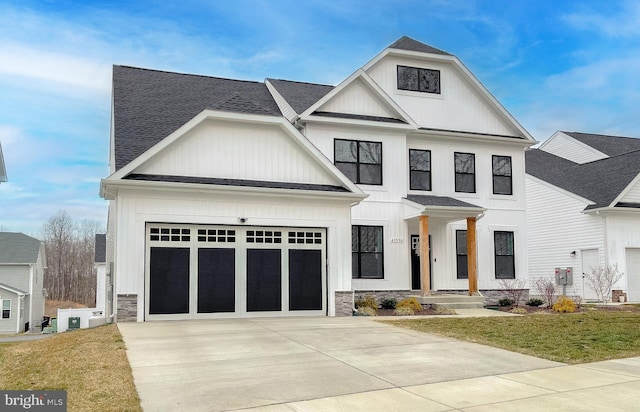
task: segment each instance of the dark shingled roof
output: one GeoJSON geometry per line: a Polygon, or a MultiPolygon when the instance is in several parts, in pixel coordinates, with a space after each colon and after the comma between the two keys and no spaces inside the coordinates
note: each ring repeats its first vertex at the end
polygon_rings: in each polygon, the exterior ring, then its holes
{"type": "Polygon", "coordinates": [[[570,192],[590,200],[596,204],[590,205],[585,209],[592,209],[610,206],[614,200],[631,182],[640,172],[640,150],[635,151],[583,164],[578,164],[539,149],[530,149],[525,152],[526,164],[526,173],[570,192]]]}
{"type": "Polygon", "coordinates": [[[427,53],[436,54],[447,55],[451,56],[451,54],[441,50],[425,44],[406,36],[403,36],[395,42],[388,47],[389,48],[411,51],[427,53]]]}
{"type": "Polygon", "coordinates": [[[220,185],[231,186],[252,187],[275,188],[282,189],[305,190],[333,192],[349,192],[349,190],[341,186],[301,183],[264,181],[236,179],[197,177],[183,176],[154,175],[142,174],[129,174],[124,178],[131,180],[153,181],[160,182],[186,183],[197,184],[220,185]]]}
{"type": "Polygon", "coordinates": [[[106,262],[106,234],[95,234],[95,254],[94,263],[102,263],[106,262]]]}
{"type": "Polygon", "coordinates": [[[267,80],[273,85],[280,94],[296,112],[298,114],[302,113],[332,90],[334,86],[318,84],[299,82],[268,78],[267,80]]]}
{"type": "Polygon", "coordinates": [[[41,244],[40,240],[34,238],[21,233],[4,232],[0,232],[0,263],[27,264],[36,263],[38,258],[41,244]]]}
{"type": "Polygon", "coordinates": [[[482,209],[481,207],[450,197],[427,195],[408,195],[406,199],[424,206],[438,206],[442,207],[463,208],[473,208],[482,209]]]}
{"type": "Polygon", "coordinates": [[[593,134],[574,132],[565,132],[564,133],[585,144],[592,147],[597,150],[610,156],[615,156],[637,150],[640,150],[640,139],[636,138],[616,136],[593,134]]]}
{"type": "Polygon", "coordinates": [[[168,72],[114,65],[113,70],[113,88],[115,151],[115,166],[117,170],[129,163],[205,109],[266,115],[281,116],[281,112],[264,83],[168,72]]]}

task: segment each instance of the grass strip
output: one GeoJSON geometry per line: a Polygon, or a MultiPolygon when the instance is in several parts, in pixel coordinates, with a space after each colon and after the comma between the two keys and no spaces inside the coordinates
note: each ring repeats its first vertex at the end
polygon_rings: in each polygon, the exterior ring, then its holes
{"type": "Polygon", "coordinates": [[[487,345],[563,363],[575,364],[630,357],[640,356],[640,312],[614,312],[592,311],[583,313],[567,314],[534,314],[518,317],[456,318],[441,318],[381,321],[394,325],[415,330],[487,345]]]}
{"type": "Polygon", "coordinates": [[[39,390],[54,389],[67,391],[68,411],[141,411],[140,403],[126,355],[124,342],[115,324],[91,329],[85,329],[64,333],[36,341],[26,341],[0,345],[0,388],[11,390],[39,390]]]}

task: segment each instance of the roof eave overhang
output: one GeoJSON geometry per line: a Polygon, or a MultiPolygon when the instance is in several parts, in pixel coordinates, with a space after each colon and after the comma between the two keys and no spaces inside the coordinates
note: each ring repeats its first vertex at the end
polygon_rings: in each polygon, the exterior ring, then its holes
{"type": "Polygon", "coordinates": [[[528,139],[514,136],[503,136],[473,132],[459,131],[435,129],[418,129],[411,133],[434,136],[435,135],[452,139],[450,138],[465,140],[469,139],[490,141],[494,142],[498,142],[502,144],[507,143],[522,146],[529,147],[537,143],[528,139]]]}
{"type": "Polygon", "coordinates": [[[190,183],[183,183],[154,181],[132,180],[115,180],[103,179],[101,182],[101,187],[100,196],[108,200],[114,200],[117,194],[120,189],[156,190],[167,191],[212,194],[231,194],[261,196],[285,196],[289,197],[332,200],[342,200],[357,203],[369,196],[364,193],[323,191],[261,187],[190,183]]]}
{"type": "Polygon", "coordinates": [[[414,212],[404,215],[405,220],[414,218],[420,216],[425,216],[452,221],[461,220],[470,217],[480,217],[488,209],[480,207],[467,207],[445,206],[426,206],[403,198],[402,201],[405,204],[414,208],[414,212]]]}
{"type": "Polygon", "coordinates": [[[597,214],[618,213],[623,213],[640,214],[640,208],[625,207],[605,206],[607,207],[602,207],[590,209],[584,209],[581,213],[588,214],[592,214],[599,215],[597,214]]]}
{"type": "Polygon", "coordinates": [[[362,126],[374,128],[380,128],[406,131],[407,130],[415,130],[415,127],[406,123],[394,123],[390,122],[366,120],[346,118],[323,116],[316,116],[312,114],[311,115],[298,119],[297,122],[302,124],[314,122],[319,123],[344,125],[347,126],[362,126]]]}

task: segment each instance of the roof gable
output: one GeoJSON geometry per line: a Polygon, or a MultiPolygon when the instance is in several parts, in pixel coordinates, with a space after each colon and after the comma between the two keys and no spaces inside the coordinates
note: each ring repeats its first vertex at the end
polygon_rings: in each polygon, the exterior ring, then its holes
{"type": "Polygon", "coordinates": [[[576,132],[568,132],[561,132],[590,147],[608,156],[615,156],[633,151],[640,150],[640,139],[638,138],[617,136],[596,134],[592,134],[576,132]]]}
{"type": "Polygon", "coordinates": [[[113,70],[113,143],[115,170],[120,169],[170,134],[182,126],[203,110],[209,108],[222,111],[281,116],[281,112],[267,88],[263,83],[168,72],[114,65],[113,70]]]}
{"type": "Polygon", "coordinates": [[[445,55],[452,56],[446,52],[428,45],[415,40],[407,36],[403,36],[388,47],[390,49],[396,49],[415,52],[435,54],[445,55]]]}
{"type": "Polygon", "coordinates": [[[275,90],[297,114],[302,113],[332,90],[334,86],[328,85],[299,82],[267,78],[265,83],[272,85],[275,90]]]}
{"type": "Polygon", "coordinates": [[[5,232],[0,232],[0,264],[30,264],[37,263],[42,243],[40,240],[34,238],[21,233],[5,232]]]}
{"type": "Polygon", "coordinates": [[[608,157],[608,155],[585,143],[571,136],[570,133],[558,131],[540,145],[540,149],[571,161],[582,164],[603,159],[608,157]]]}

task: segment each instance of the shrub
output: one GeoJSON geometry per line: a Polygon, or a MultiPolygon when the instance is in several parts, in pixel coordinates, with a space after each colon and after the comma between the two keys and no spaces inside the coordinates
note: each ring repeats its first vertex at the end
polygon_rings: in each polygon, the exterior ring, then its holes
{"type": "Polygon", "coordinates": [[[384,309],[395,309],[397,303],[395,299],[391,298],[386,298],[388,299],[383,299],[381,303],[381,308],[384,309]]]}
{"type": "Polygon", "coordinates": [[[355,300],[355,306],[357,309],[365,307],[369,307],[375,311],[377,311],[378,307],[378,304],[375,296],[373,295],[366,295],[364,298],[360,297],[355,300]]]}
{"type": "Polygon", "coordinates": [[[617,264],[605,267],[601,266],[592,269],[592,272],[586,274],[586,279],[588,284],[594,291],[600,302],[604,305],[610,300],[613,285],[623,277],[624,273],[619,271],[617,264]]]}
{"type": "Polygon", "coordinates": [[[422,310],[422,306],[415,297],[410,297],[412,298],[406,298],[397,303],[396,308],[404,307],[408,307],[412,309],[414,313],[419,312],[422,310]]]}
{"type": "Polygon", "coordinates": [[[413,315],[416,313],[415,312],[411,307],[407,306],[397,306],[394,312],[395,315],[405,316],[409,315],[413,315]]]}
{"type": "Polygon", "coordinates": [[[523,296],[528,290],[524,289],[526,282],[524,279],[501,279],[499,282],[500,286],[503,290],[505,297],[509,299],[514,306],[518,307],[523,296]]]}
{"type": "Polygon", "coordinates": [[[531,279],[531,283],[532,283],[538,295],[543,296],[546,303],[546,308],[551,308],[555,302],[556,290],[556,286],[553,281],[547,278],[538,278],[534,279],[531,279]]]}
{"type": "Polygon", "coordinates": [[[526,314],[528,313],[526,309],[518,307],[514,307],[516,308],[512,308],[509,312],[511,313],[518,314],[526,314]]]}
{"type": "Polygon", "coordinates": [[[553,306],[553,310],[557,312],[564,313],[571,313],[575,312],[576,306],[574,302],[569,298],[563,295],[557,301],[553,306]]]}
{"type": "Polygon", "coordinates": [[[377,314],[377,310],[367,306],[362,306],[357,309],[357,315],[362,316],[376,316],[377,314]]]}
{"type": "Polygon", "coordinates": [[[529,306],[536,307],[541,306],[544,302],[542,299],[538,298],[530,298],[527,302],[526,304],[529,306]]]}
{"type": "Polygon", "coordinates": [[[439,315],[457,315],[457,312],[453,309],[452,308],[438,307],[436,310],[436,314],[439,315]]]}
{"type": "Polygon", "coordinates": [[[513,301],[511,299],[507,298],[501,298],[498,302],[499,306],[503,306],[503,307],[512,305],[513,303],[513,301]]]}

